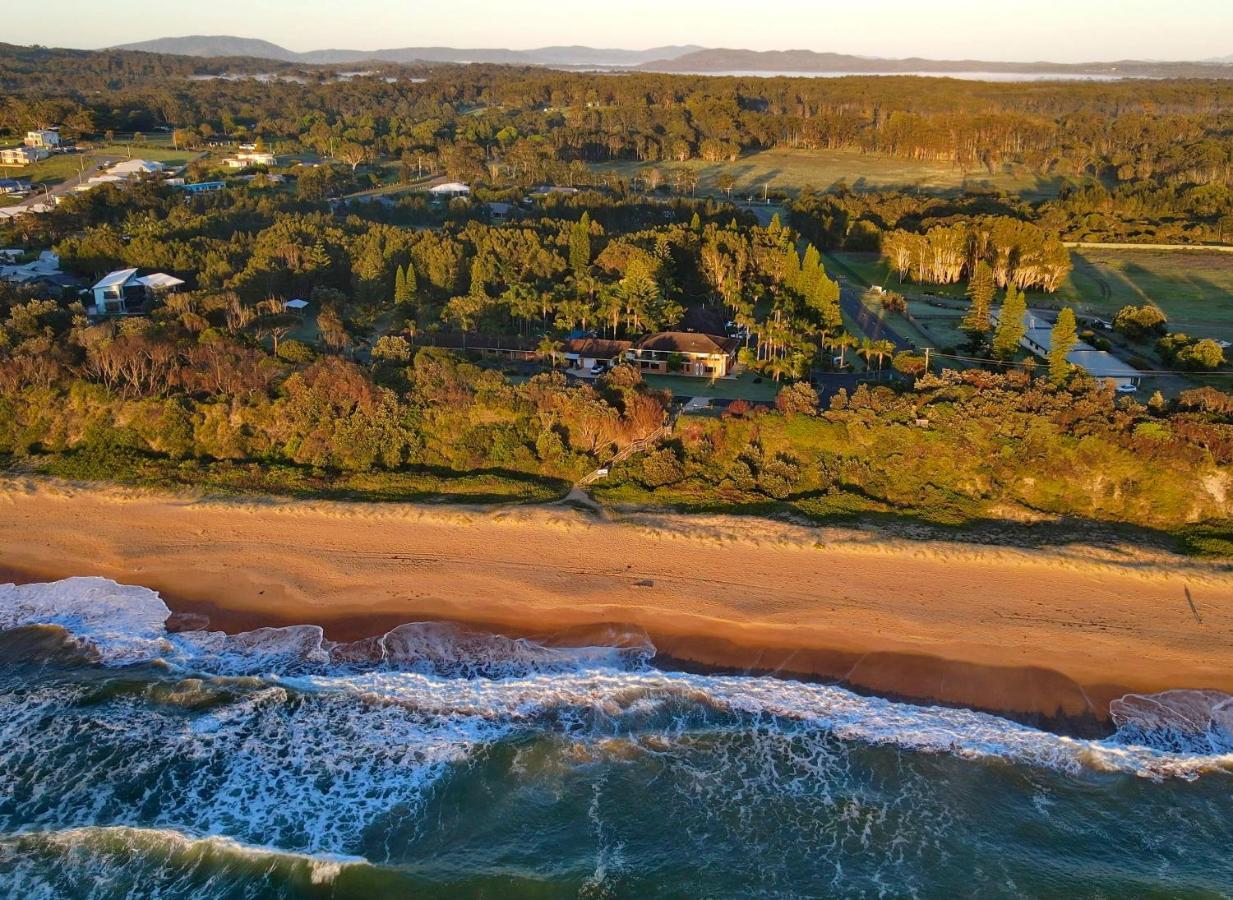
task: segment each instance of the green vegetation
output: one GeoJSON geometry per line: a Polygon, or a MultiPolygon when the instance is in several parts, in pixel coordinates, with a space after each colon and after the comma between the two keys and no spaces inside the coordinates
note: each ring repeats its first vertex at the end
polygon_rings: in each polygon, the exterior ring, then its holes
{"type": "Polygon", "coordinates": [[[1072,251],[1073,272],[1048,303],[1072,305],[1080,316],[1096,316],[1111,322],[1123,307],[1150,304],[1162,310],[1174,328],[1207,337],[1229,336],[1233,330],[1233,253],[1193,251],[1117,250],[1077,249],[1072,251]]]}
{"type": "Polygon", "coordinates": [[[905,519],[937,526],[978,526],[998,521],[1043,522],[1077,519],[1134,525],[1187,536],[1195,552],[1218,552],[1232,534],[1228,500],[1215,485],[1233,483],[1233,429],[1233,403],[1217,392],[1197,392],[1184,398],[1177,413],[1158,417],[1135,405],[1115,407],[1107,391],[1087,381],[1061,391],[1020,373],[1002,377],[980,372],[951,373],[918,381],[915,392],[866,387],[834,397],[829,410],[816,414],[747,413],[716,418],[689,415],[679,420],[674,440],[657,455],[640,455],[620,465],[596,490],[609,503],[658,503],[688,510],[764,513],[783,509],[820,521],[905,519]],[[1224,443],[1214,455],[1189,442],[1201,432],[1224,443]]]}
{"type": "Polygon", "coordinates": [[[54,187],[66,182],[77,183],[80,176],[83,181],[98,173],[102,167],[131,158],[152,160],[174,166],[182,166],[199,157],[198,153],[174,149],[169,145],[145,142],[139,144],[125,143],[103,144],[82,152],[55,154],[37,163],[19,168],[5,167],[9,175],[29,181],[33,184],[54,187]]]}
{"type": "Polygon", "coordinates": [[[732,161],[688,160],[680,163],[620,161],[593,164],[591,170],[604,176],[618,178],[641,189],[654,189],[664,185],[701,195],[762,199],[764,195],[794,197],[807,187],[823,190],[844,186],[857,190],[921,190],[938,193],[968,191],[1002,191],[1040,198],[1057,196],[1064,179],[1039,176],[1007,168],[993,173],[977,170],[964,171],[961,167],[945,162],[907,159],[852,150],[774,148],[745,154],[732,161]]]}
{"type": "MultiPolygon", "coordinates": [[[[261,64],[295,79],[199,79],[195,76],[252,71],[250,62],[0,47],[0,133],[13,136],[43,121],[62,122],[66,138],[106,142],[88,158],[141,156],[187,164],[188,179],[218,176],[216,143],[263,142],[285,162],[286,181],[227,176],[224,190],[191,197],[154,178],[72,194],[51,212],[0,222],[0,246],[58,251],[66,269],[87,279],[126,266],[172,273],[187,283],[141,318],[89,322],[75,292],[0,286],[0,453],[14,466],[63,476],[234,492],[369,499],[543,500],[662,428],[669,391],[733,401],[721,411],[682,418],[672,437],[620,464],[598,490],[604,500],[750,512],[788,511],[822,521],[857,517],[952,526],[1037,520],[1114,523],[1171,533],[1193,553],[1224,553],[1233,516],[1233,400],[1190,377],[1164,381],[1145,407],[1063,364],[1060,349],[1076,338],[1117,351],[1140,369],[1222,366],[1219,338],[1233,326],[1233,256],[1067,252],[1065,241],[1214,242],[1233,240],[1233,138],[1227,125],[1233,85],[1215,82],[1002,85],[915,79],[711,79],[638,72],[617,75],[498,67],[385,67],[342,81],[323,69],[261,64]],[[576,334],[628,340],[675,327],[740,334],[742,376],[710,383],[615,369],[593,384],[573,384],[556,371],[565,339],[576,334]],[[1051,379],[1035,378],[1018,344],[1027,303],[1076,309],[1060,319],[1051,379]],[[847,392],[827,383],[825,411],[808,380],[822,384],[835,367],[881,383],[847,392]],[[421,189],[439,178],[468,182],[472,195],[438,203],[421,189]],[[763,190],[791,196],[774,207],[733,203],[763,190]],[[903,351],[903,342],[980,357],[960,360],[903,351]],[[113,131],[158,135],[113,144],[113,131]],[[1007,292],[996,332],[991,320],[999,291],[1007,292]],[[293,296],[310,301],[301,315],[283,307],[293,296]],[[1111,331],[1085,320],[1095,314],[1119,325],[1111,331]]],[[[78,160],[64,155],[32,174],[36,181],[74,178],[78,160]]]]}
{"type": "Polygon", "coordinates": [[[568,491],[568,481],[488,472],[462,473],[447,471],[397,471],[341,472],[325,469],[274,463],[186,460],[179,461],[136,453],[119,453],[89,445],[82,449],[61,455],[28,458],[24,464],[48,475],[75,481],[103,481],[159,488],[183,489],[218,496],[249,496],[266,495],[302,499],[311,498],[371,502],[543,503],[559,499],[568,491]]]}

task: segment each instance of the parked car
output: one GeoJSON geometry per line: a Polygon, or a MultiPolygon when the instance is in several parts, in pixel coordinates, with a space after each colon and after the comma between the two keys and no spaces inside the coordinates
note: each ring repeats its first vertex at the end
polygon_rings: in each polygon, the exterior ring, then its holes
{"type": "Polygon", "coordinates": [[[1116,386],[1116,392],[1122,394],[1129,394],[1136,393],[1138,389],[1138,386],[1132,383],[1123,383],[1116,386]]]}

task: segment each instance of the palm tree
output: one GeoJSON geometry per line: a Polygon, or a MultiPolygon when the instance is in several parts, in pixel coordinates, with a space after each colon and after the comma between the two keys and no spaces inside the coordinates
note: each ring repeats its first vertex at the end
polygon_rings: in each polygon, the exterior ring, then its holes
{"type": "Polygon", "coordinates": [[[845,331],[839,333],[835,342],[840,352],[840,368],[846,368],[846,352],[857,345],[857,339],[851,334],[845,331]]]}
{"type": "Polygon", "coordinates": [[[891,356],[895,353],[896,347],[894,343],[886,338],[873,343],[873,353],[878,357],[878,366],[880,372],[886,356],[891,356]]]}
{"type": "Polygon", "coordinates": [[[860,342],[856,349],[856,353],[863,358],[868,369],[871,357],[875,355],[877,351],[874,348],[874,342],[868,337],[864,337],[860,342]]]}
{"type": "Polygon", "coordinates": [[[541,359],[548,358],[552,367],[556,367],[563,345],[561,342],[545,334],[537,344],[536,351],[541,359]]]}

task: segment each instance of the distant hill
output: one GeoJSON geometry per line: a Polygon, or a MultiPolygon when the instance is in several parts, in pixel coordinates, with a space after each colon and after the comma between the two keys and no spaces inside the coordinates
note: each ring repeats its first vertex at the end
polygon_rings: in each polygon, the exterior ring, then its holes
{"type": "Polygon", "coordinates": [[[299,54],[265,40],[222,35],[216,36],[195,36],[170,37],[122,45],[110,49],[129,50],[199,57],[250,57],[298,63],[299,54]]]}
{"type": "Polygon", "coordinates": [[[939,60],[919,58],[887,59],[806,50],[758,51],[739,49],[704,49],[691,53],[640,64],[639,69],[669,73],[757,72],[884,74],[923,72],[935,74],[990,73],[1072,76],[1233,78],[1233,65],[1214,61],[1200,62],[1163,62],[1128,60],[1071,64],[1042,61],[1008,62],[981,60],[939,60]]]}
{"type": "Polygon", "coordinates": [[[299,53],[264,40],[229,36],[184,36],[157,39],[121,45],[117,49],[204,57],[242,56],[308,64],[332,64],[377,61],[404,63],[419,61],[436,62],[473,62],[521,65],[576,66],[635,66],[653,60],[667,60],[703,49],[695,45],[658,47],[640,51],[611,48],[594,48],[582,46],[553,46],[527,50],[514,50],[495,48],[404,47],[367,51],[343,49],[324,49],[299,53]]]}
{"type": "Polygon", "coordinates": [[[936,74],[991,73],[1099,77],[1233,78],[1233,57],[1197,62],[1160,62],[1128,60],[1071,64],[1042,61],[998,62],[983,60],[888,59],[806,50],[761,51],[677,45],[640,50],[578,46],[551,46],[527,50],[495,48],[407,47],[367,51],[336,48],[297,52],[264,40],[223,35],[170,37],[121,45],[113,49],[199,57],[244,57],[298,64],[361,64],[367,62],[411,63],[416,62],[534,65],[561,67],[629,68],[668,73],[701,73],[750,72],[888,74],[918,72],[936,74]]]}

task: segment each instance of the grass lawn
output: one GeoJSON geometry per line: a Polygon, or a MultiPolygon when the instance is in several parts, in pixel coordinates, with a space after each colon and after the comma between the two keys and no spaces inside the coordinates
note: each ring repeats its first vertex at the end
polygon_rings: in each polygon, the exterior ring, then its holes
{"type": "Polygon", "coordinates": [[[612,172],[630,180],[641,169],[657,167],[667,176],[671,169],[686,167],[698,172],[700,193],[718,196],[722,194],[715,181],[725,173],[737,178],[733,198],[752,196],[761,197],[764,187],[769,184],[769,190],[794,195],[807,185],[823,191],[842,181],[855,190],[869,190],[914,188],[936,192],[982,191],[999,190],[1035,197],[1055,197],[1063,184],[1060,179],[1004,171],[968,173],[944,163],[920,162],[846,150],[802,150],[777,148],[748,154],[733,162],[714,163],[696,160],[679,163],[622,161],[594,164],[593,171],[612,172]]]}
{"type": "Polygon", "coordinates": [[[1055,307],[1072,304],[1078,313],[1111,319],[1122,306],[1155,303],[1168,315],[1170,329],[1201,337],[1228,338],[1233,334],[1233,254],[1194,251],[1104,250],[1077,249],[1071,251],[1074,270],[1057,294],[1046,296],[1042,304],[1055,307]]]}
{"type": "Polygon", "coordinates": [[[35,185],[55,186],[68,181],[76,181],[83,165],[85,178],[98,174],[98,165],[105,161],[109,163],[129,159],[147,159],[175,166],[184,165],[201,154],[185,150],[175,150],[169,144],[165,146],[140,144],[133,145],[122,143],[96,145],[90,150],[79,153],[55,154],[35,164],[23,167],[0,167],[0,177],[14,177],[29,181],[35,185]]]}
{"type": "Polygon", "coordinates": [[[735,378],[714,380],[670,375],[644,375],[646,383],[655,389],[668,390],[677,396],[733,400],[741,399],[753,402],[773,402],[781,386],[767,377],[762,377],[761,384],[754,381],[761,376],[746,372],[735,378]]]}

